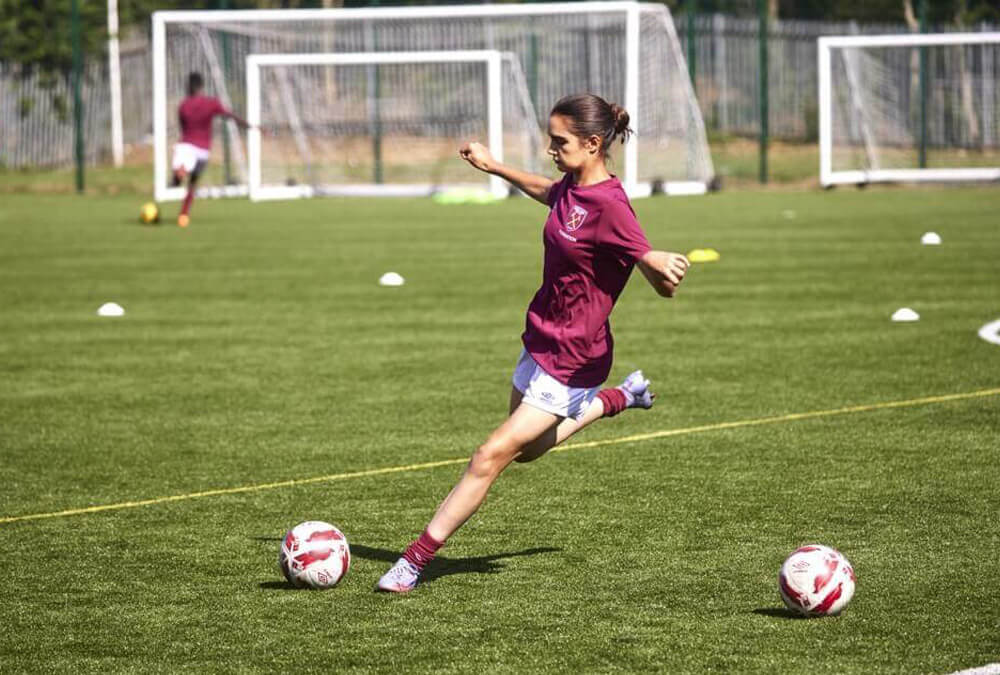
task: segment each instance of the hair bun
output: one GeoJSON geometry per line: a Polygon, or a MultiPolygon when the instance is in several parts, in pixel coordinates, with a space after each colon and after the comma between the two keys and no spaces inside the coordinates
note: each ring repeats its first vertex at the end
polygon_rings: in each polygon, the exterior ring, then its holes
{"type": "Polygon", "coordinates": [[[614,118],[614,122],[615,136],[621,136],[623,143],[632,130],[629,127],[630,117],[627,111],[622,107],[615,103],[611,103],[610,106],[612,114],[614,118]]]}

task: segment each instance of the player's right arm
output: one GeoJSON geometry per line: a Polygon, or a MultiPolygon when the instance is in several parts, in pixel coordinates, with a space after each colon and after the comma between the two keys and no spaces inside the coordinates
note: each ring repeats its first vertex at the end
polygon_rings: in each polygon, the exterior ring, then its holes
{"type": "Polygon", "coordinates": [[[227,117],[234,120],[242,129],[248,129],[252,127],[250,123],[230,111],[226,110],[223,114],[227,117]]]}
{"type": "Polygon", "coordinates": [[[218,98],[214,99],[215,106],[212,114],[222,116],[234,120],[241,129],[248,129],[252,127],[247,121],[237,115],[232,111],[225,107],[218,98]]]}
{"type": "Polygon", "coordinates": [[[459,149],[459,155],[477,169],[500,177],[510,183],[535,200],[548,205],[547,199],[550,189],[556,182],[543,176],[533,174],[510,167],[496,161],[487,147],[477,142],[467,142],[459,149]]]}

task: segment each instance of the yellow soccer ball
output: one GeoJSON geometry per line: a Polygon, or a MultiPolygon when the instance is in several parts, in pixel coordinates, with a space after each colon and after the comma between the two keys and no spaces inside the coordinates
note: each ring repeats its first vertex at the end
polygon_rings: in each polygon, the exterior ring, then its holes
{"type": "Polygon", "coordinates": [[[145,224],[154,224],[159,222],[159,210],[157,205],[153,202],[147,202],[140,208],[140,221],[145,224]]]}

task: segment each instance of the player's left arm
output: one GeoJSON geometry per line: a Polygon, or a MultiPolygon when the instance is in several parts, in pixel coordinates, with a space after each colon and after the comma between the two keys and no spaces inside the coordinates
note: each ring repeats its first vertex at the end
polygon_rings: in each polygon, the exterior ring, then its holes
{"type": "Polygon", "coordinates": [[[664,297],[673,297],[689,266],[687,258],[680,254],[652,249],[630,205],[622,200],[607,204],[601,218],[608,226],[601,228],[600,241],[617,255],[622,263],[635,263],[657,293],[664,297]]]}
{"type": "Polygon", "coordinates": [[[650,250],[637,260],[636,265],[656,292],[663,297],[673,297],[677,288],[685,276],[690,264],[687,258],[682,254],[664,251],[650,250]]]}

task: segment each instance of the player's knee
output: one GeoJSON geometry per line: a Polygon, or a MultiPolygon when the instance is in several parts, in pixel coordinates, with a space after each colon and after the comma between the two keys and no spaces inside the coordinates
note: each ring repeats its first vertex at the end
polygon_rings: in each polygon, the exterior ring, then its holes
{"type": "Polygon", "coordinates": [[[509,442],[502,439],[490,438],[477,449],[472,458],[469,465],[469,472],[479,477],[487,478],[496,476],[505,468],[516,455],[519,449],[509,442]]]}

